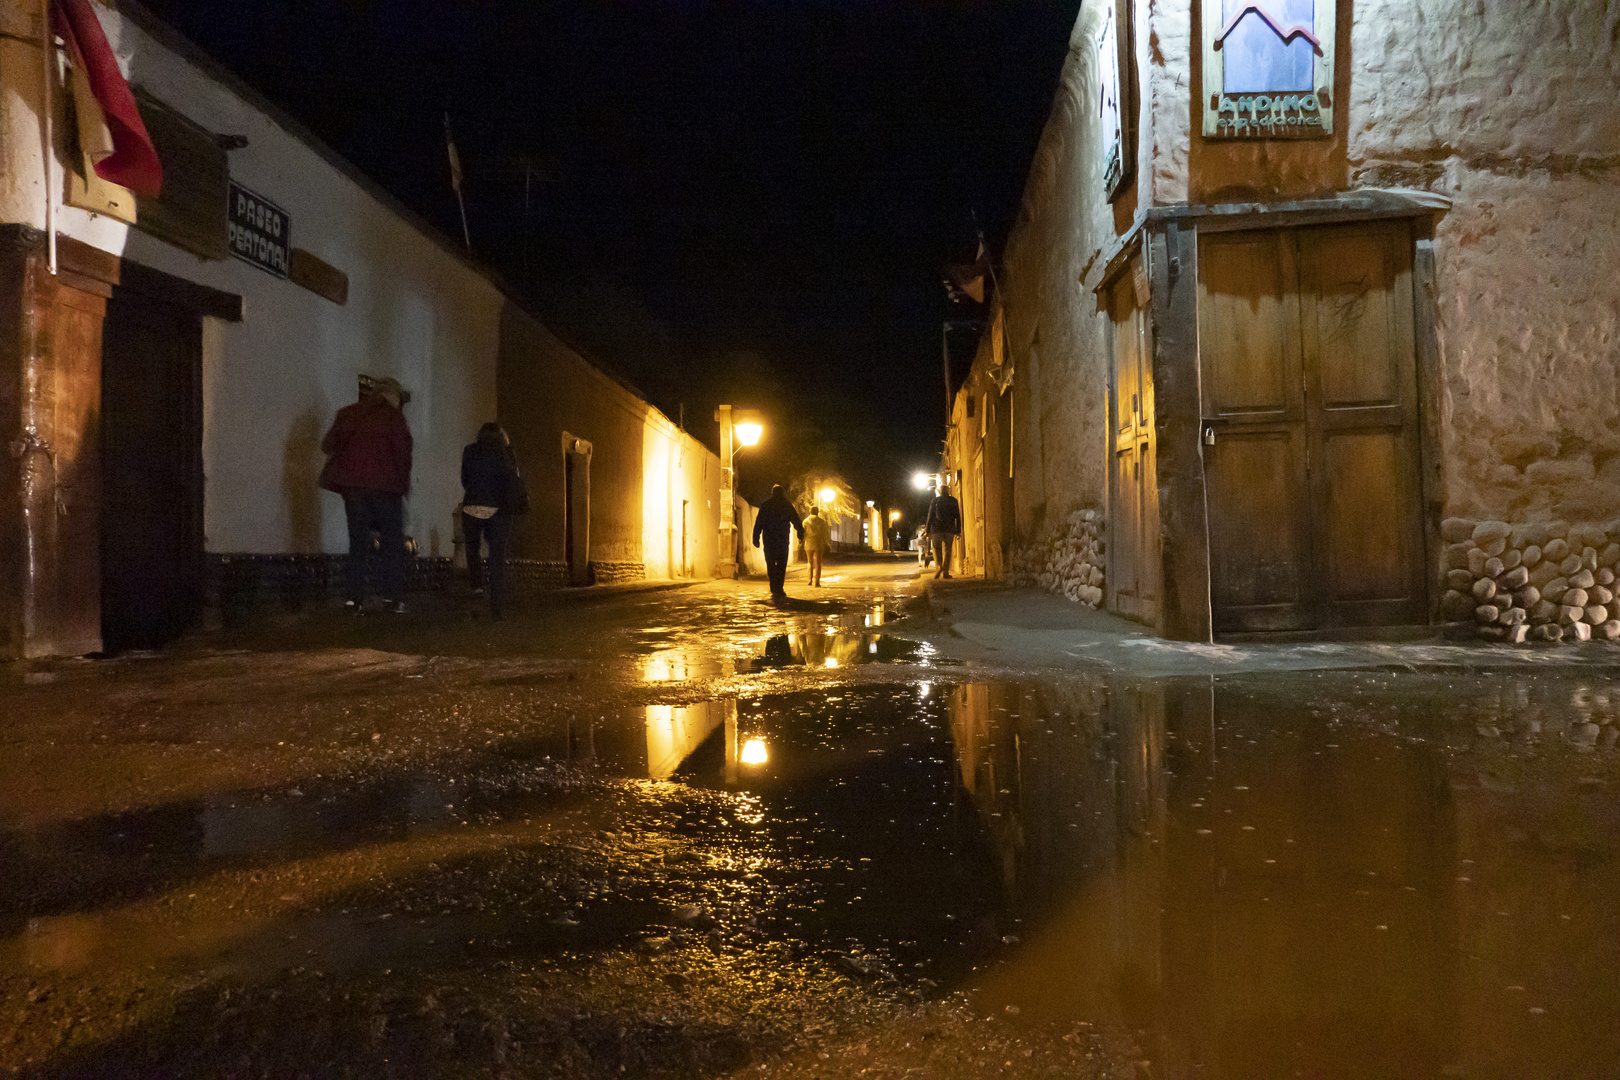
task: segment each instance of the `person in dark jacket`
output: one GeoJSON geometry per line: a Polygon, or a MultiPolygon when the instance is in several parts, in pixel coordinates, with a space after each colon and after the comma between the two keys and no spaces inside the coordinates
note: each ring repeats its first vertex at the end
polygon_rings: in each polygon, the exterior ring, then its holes
{"type": "Polygon", "coordinates": [[[753,535],[753,545],[760,548],[762,539],[772,600],[778,602],[786,599],[784,581],[789,554],[790,530],[796,531],[802,543],[806,532],[800,514],[787,497],[779,484],[772,488],[771,495],[758,509],[753,535]]]}
{"type": "Polygon", "coordinates": [[[935,578],[950,578],[951,556],[955,538],[962,534],[962,516],[958,500],[950,494],[949,485],[942,485],[938,494],[930,505],[926,520],[928,535],[937,563],[935,578]]]}
{"type": "Polygon", "coordinates": [[[402,612],[404,576],[403,499],[409,490],[412,461],[412,438],[401,408],[410,397],[395,379],[360,376],[359,401],[339,410],[320,447],[329,456],[318,481],[321,487],[343,496],[349,539],[349,555],[344,573],[345,609],[358,613],[367,598],[367,561],[373,548],[373,531],[380,537],[379,600],[387,611],[402,612]]]}
{"type": "Polygon", "coordinates": [[[507,559],[514,516],[524,511],[518,496],[522,482],[508,436],[497,423],[491,422],[482,426],[475,441],[463,450],[461,475],[464,492],[462,507],[462,530],[471,585],[475,596],[487,591],[492,619],[498,621],[504,618],[507,559]],[[487,564],[483,557],[482,547],[486,541],[489,549],[487,564]]]}

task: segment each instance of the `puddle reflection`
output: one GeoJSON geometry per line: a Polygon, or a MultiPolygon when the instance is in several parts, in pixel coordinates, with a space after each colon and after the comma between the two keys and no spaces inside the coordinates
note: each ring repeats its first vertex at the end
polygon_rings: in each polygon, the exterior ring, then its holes
{"type": "Polygon", "coordinates": [[[926,665],[942,663],[934,646],[884,634],[874,634],[851,631],[778,634],[766,640],[763,655],[753,658],[751,666],[753,671],[800,666],[811,668],[835,669],[871,663],[913,664],[926,665]]]}
{"type": "Polygon", "coordinates": [[[1559,765],[1584,760],[1591,709],[1607,693],[1550,688],[1540,713],[1523,692],[1494,700],[1455,696],[1445,680],[1414,680],[1418,693],[1369,695],[1349,676],[1205,680],[1081,689],[974,684],[950,690],[950,720],[961,785],[992,841],[1006,901],[1024,920],[1023,942],[977,984],[982,1006],[998,1014],[1011,1006],[1027,1019],[1117,1023],[1141,1033],[1156,1076],[1284,1076],[1591,1075],[1620,1061],[1620,997],[1613,975],[1620,953],[1620,819],[1611,796],[1598,806],[1559,765]],[[1458,768],[1458,748],[1516,730],[1534,739],[1551,722],[1568,738],[1458,768]]]}

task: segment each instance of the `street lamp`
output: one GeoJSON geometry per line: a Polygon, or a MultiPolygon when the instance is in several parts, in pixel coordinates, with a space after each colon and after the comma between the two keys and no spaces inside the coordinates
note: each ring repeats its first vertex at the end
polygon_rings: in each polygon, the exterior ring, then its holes
{"type": "Polygon", "coordinates": [[[718,406],[715,417],[720,426],[722,477],[719,513],[719,530],[720,556],[717,568],[717,577],[724,579],[734,579],[737,575],[735,532],[735,514],[734,457],[738,447],[752,447],[760,441],[764,429],[757,413],[752,410],[734,410],[730,404],[718,406]]]}
{"type": "Polygon", "coordinates": [[[837,492],[831,487],[822,487],[818,493],[820,501],[830,506],[836,498],[837,492]]]}
{"type": "Polygon", "coordinates": [[[924,491],[930,488],[937,488],[940,477],[938,473],[925,473],[920,471],[913,474],[912,481],[913,487],[919,491],[924,491]]]}

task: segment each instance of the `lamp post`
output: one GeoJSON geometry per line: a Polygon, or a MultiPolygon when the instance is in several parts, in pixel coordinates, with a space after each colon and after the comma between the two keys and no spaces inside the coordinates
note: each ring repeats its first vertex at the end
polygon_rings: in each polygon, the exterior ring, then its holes
{"type": "Polygon", "coordinates": [[[715,417],[720,426],[720,456],[722,464],[722,478],[719,513],[719,535],[720,555],[716,575],[724,580],[737,578],[735,523],[734,456],[739,447],[756,445],[763,434],[763,425],[751,410],[734,410],[728,403],[718,406],[715,417]]]}

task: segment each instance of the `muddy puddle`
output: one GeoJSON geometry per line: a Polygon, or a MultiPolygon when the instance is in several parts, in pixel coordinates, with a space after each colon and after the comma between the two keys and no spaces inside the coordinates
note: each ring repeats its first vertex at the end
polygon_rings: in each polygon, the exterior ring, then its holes
{"type": "MultiPolygon", "coordinates": [[[[427,766],[248,791],[0,835],[0,966],[11,971],[1,1004],[23,1014],[69,997],[74,980],[151,989],[163,981],[196,990],[310,977],[335,996],[348,980],[388,977],[391,994],[472,978],[463,992],[511,1011],[538,970],[632,970],[708,1008],[772,1015],[843,994],[922,1002],[963,990],[979,1015],[1032,1031],[1092,1026],[1128,1032],[1150,1077],[1605,1075],[1620,1059],[1620,685],[1584,678],[1328,673],[1111,682],[973,682],[865,626],[786,636],[785,656],[808,667],[868,662],[915,663],[927,679],[636,707],[506,733],[478,754],[427,766]]],[[[89,1042],[74,1061],[121,1065],[89,1042]]]]}

